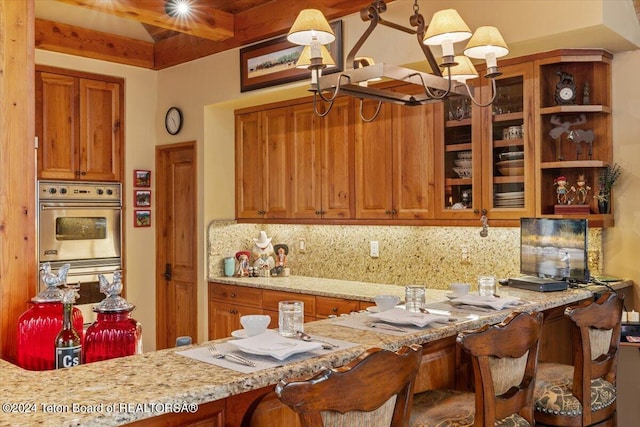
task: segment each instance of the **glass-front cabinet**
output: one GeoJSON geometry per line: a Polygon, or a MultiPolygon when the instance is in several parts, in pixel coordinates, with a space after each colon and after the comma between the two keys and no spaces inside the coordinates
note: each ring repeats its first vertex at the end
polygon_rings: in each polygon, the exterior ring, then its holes
{"type": "MultiPolygon", "coordinates": [[[[502,74],[496,81],[496,98],[489,107],[480,107],[463,97],[452,97],[441,103],[441,113],[444,123],[437,150],[436,175],[443,177],[438,193],[438,215],[443,218],[456,219],[478,219],[485,213],[489,219],[515,219],[534,213],[534,192],[533,119],[533,65],[529,63],[501,67],[502,74]]],[[[490,86],[476,88],[474,96],[485,105],[493,92],[490,86]]],[[[481,83],[485,84],[489,81],[483,78],[481,83]]]]}

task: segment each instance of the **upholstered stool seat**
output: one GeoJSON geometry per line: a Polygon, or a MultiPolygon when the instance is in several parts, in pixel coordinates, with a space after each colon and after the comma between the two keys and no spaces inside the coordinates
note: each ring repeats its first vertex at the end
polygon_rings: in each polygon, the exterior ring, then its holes
{"type": "Polygon", "coordinates": [[[542,321],[542,313],[531,314],[514,312],[500,324],[483,327],[477,330],[460,333],[457,338],[457,344],[470,354],[474,375],[475,393],[451,390],[436,390],[423,392],[415,395],[410,419],[410,427],[486,427],[490,426],[511,427],[533,427],[533,394],[542,321]]]}
{"type": "MultiPolygon", "coordinates": [[[[536,383],[534,410],[545,413],[557,415],[578,416],[582,415],[582,405],[572,392],[574,370],[573,366],[560,364],[544,363],[545,369],[539,370],[536,383]]],[[[598,378],[591,381],[591,411],[595,412],[612,405],[616,399],[616,387],[603,378],[598,378]]]]}
{"type": "Polygon", "coordinates": [[[534,395],[534,406],[536,423],[547,426],[575,427],[594,426],[616,426],[616,373],[620,331],[620,322],[623,305],[622,297],[613,292],[606,292],[597,301],[589,300],[565,310],[565,315],[571,322],[573,341],[573,365],[550,363],[539,363],[534,395]]]}

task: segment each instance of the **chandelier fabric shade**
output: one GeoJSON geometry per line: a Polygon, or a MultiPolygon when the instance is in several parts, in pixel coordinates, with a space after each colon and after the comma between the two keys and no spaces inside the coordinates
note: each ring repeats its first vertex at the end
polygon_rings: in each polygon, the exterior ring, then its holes
{"type": "Polygon", "coordinates": [[[464,54],[470,58],[485,59],[486,55],[491,53],[495,54],[495,58],[506,56],[509,52],[507,45],[501,34],[497,28],[492,26],[482,26],[477,29],[473,36],[472,36],[464,50],[464,54]]]}
{"type": "Polygon", "coordinates": [[[479,76],[477,71],[474,66],[469,57],[461,55],[454,57],[454,61],[458,64],[457,65],[445,68],[443,71],[443,77],[447,77],[451,76],[452,79],[463,83],[467,80],[476,78],[479,76]]]}
{"type": "Polygon", "coordinates": [[[434,14],[430,23],[424,36],[423,43],[429,45],[441,45],[445,40],[450,40],[454,43],[466,40],[470,38],[472,33],[468,26],[460,16],[456,10],[452,9],[448,9],[439,11],[434,14]]]}
{"type": "MultiPolygon", "coordinates": [[[[307,45],[303,49],[296,63],[296,68],[307,68],[312,65],[311,56],[311,46],[307,45]]],[[[320,49],[322,61],[322,64],[326,66],[335,66],[335,61],[329,51],[325,46],[321,44],[320,49]]]]}
{"type": "Polygon", "coordinates": [[[313,39],[317,40],[320,44],[325,45],[331,43],[335,40],[335,35],[328,22],[320,10],[314,9],[303,9],[298,15],[288,34],[287,39],[294,44],[303,45],[310,45],[313,39]]]}

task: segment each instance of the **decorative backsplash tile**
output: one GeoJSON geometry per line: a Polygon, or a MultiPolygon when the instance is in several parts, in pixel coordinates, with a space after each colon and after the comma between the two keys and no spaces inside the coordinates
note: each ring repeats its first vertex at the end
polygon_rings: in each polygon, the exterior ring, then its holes
{"type": "MultiPolygon", "coordinates": [[[[251,250],[260,231],[265,231],[274,244],[283,243],[289,246],[288,264],[292,275],[306,276],[399,285],[414,284],[425,284],[428,288],[448,289],[450,283],[458,281],[476,284],[478,276],[489,274],[502,278],[518,276],[519,271],[520,228],[502,227],[491,227],[487,238],[479,237],[479,227],[315,225],[277,224],[238,224],[233,221],[214,221],[208,227],[208,276],[212,279],[223,275],[223,259],[241,250],[251,250]],[[379,241],[379,258],[373,258],[369,256],[369,241],[379,241]],[[300,252],[299,239],[304,239],[305,250],[300,252]],[[463,245],[469,258],[463,261],[463,245]]],[[[602,229],[589,229],[589,266],[592,276],[602,271],[602,229]]]]}

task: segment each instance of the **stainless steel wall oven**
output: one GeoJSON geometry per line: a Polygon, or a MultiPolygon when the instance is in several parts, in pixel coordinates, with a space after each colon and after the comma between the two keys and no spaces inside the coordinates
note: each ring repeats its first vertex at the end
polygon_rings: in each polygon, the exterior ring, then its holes
{"type": "Polygon", "coordinates": [[[37,241],[39,268],[47,261],[51,264],[52,270],[56,270],[66,263],[70,264],[67,283],[80,283],[80,297],[76,303],[83,313],[85,323],[92,323],[95,318],[92,307],[104,298],[99,289],[98,274],[104,274],[111,282],[114,271],[122,268],[121,255],[122,228],[121,230],[122,205],[121,184],[115,183],[54,181],[38,181],[38,243],[37,241]]]}

